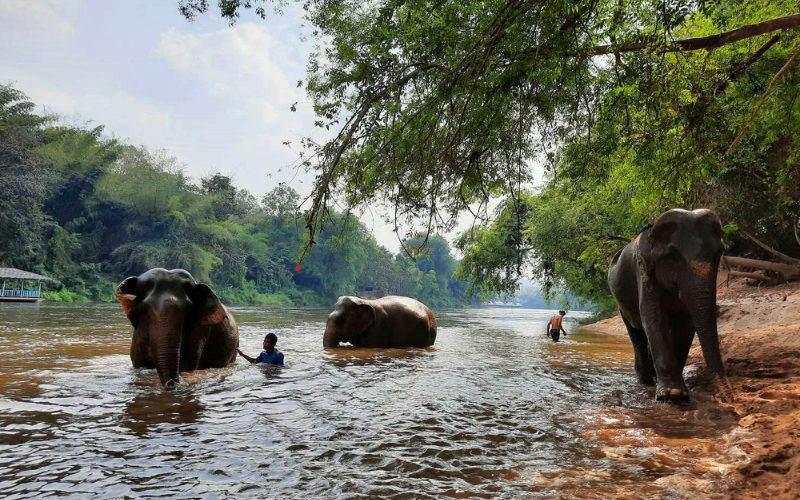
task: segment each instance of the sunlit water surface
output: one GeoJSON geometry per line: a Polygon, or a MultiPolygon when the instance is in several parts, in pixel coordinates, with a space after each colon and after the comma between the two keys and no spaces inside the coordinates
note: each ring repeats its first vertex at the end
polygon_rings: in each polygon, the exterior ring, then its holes
{"type": "MultiPolygon", "coordinates": [[[[556,345],[543,336],[549,311],[491,308],[438,312],[439,331],[435,348],[406,350],[322,349],[321,339],[328,310],[234,308],[244,352],[257,355],[265,332],[275,331],[288,365],[284,369],[250,365],[240,358],[233,367],[182,374],[185,382],[175,393],[162,391],[155,371],[133,369],[128,354],[132,329],[116,305],[0,304],[0,494],[6,497],[56,496],[105,497],[181,496],[214,498],[241,496],[305,498],[577,497],[606,498],[610,495],[658,495],[675,486],[664,480],[678,473],[704,479],[724,469],[715,459],[714,437],[731,422],[710,403],[684,408],[653,404],[652,393],[635,384],[628,339],[575,333],[556,345]]],[[[564,325],[572,332],[577,312],[564,325]]]]}

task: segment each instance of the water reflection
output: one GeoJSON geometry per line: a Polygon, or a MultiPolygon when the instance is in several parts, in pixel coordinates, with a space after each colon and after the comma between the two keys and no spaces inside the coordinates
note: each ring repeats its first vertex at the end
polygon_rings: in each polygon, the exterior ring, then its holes
{"type": "Polygon", "coordinates": [[[542,333],[550,312],[489,309],[441,312],[436,348],[379,350],[348,347],[324,350],[320,343],[328,310],[235,310],[244,352],[259,352],[265,332],[276,331],[286,358],[286,368],[237,362],[233,367],[180,374],[184,382],[178,391],[162,392],[155,370],[133,370],[127,354],[132,329],[116,306],[39,306],[32,308],[0,308],[0,468],[0,488],[6,495],[28,497],[45,494],[128,496],[231,497],[237,495],[387,498],[521,498],[533,496],[594,498],[675,494],[678,476],[684,484],[697,485],[730,466],[719,459],[714,437],[732,425],[732,416],[702,398],[686,408],[653,405],[652,396],[635,384],[628,340],[574,334],[554,345],[542,333]]]}
{"type": "Polygon", "coordinates": [[[385,349],[365,348],[350,346],[343,346],[334,348],[325,348],[325,361],[339,367],[344,367],[354,365],[368,365],[390,363],[395,361],[408,360],[429,355],[435,352],[435,347],[423,348],[393,348],[385,349]]]}
{"type": "Polygon", "coordinates": [[[157,424],[188,424],[196,422],[204,409],[204,405],[190,392],[182,390],[168,392],[160,390],[137,395],[125,405],[125,417],[122,421],[124,425],[137,434],[144,434],[151,430],[156,430],[157,424]]]}

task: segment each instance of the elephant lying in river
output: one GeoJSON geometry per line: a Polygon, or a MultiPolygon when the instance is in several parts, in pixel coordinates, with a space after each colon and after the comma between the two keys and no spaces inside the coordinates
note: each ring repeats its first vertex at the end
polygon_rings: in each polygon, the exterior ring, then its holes
{"type": "MultiPolygon", "coordinates": [[[[728,387],[719,348],[716,313],[716,283],[718,266],[723,250],[720,221],[714,211],[702,209],[692,211],[673,209],[662,214],[647,228],[613,257],[608,275],[608,281],[633,345],[635,354],[635,369],[640,383],[651,385],[656,382],[656,400],[689,400],[689,392],[684,382],[682,374],[695,333],[697,331],[706,364],[714,377],[717,390],[727,391],[728,387]]],[[[722,393],[723,398],[729,398],[728,394],[722,393]]]]}
{"type": "Polygon", "coordinates": [[[116,297],[134,329],[130,355],[134,367],[156,368],[161,382],[166,389],[173,389],[179,380],[179,372],[227,366],[235,361],[238,344],[238,327],[231,314],[207,285],[196,283],[190,273],[181,269],[168,270],[157,268],[148,271],[139,276],[126,278],[116,289],[116,297]]]}
{"type": "Polygon", "coordinates": [[[356,297],[342,296],[338,300],[333,311],[328,318],[323,339],[323,347],[336,347],[341,342],[348,342],[355,346],[380,348],[401,347],[427,347],[434,344],[437,331],[437,322],[433,312],[427,306],[409,297],[389,296],[373,300],[367,300],[356,297]]]}

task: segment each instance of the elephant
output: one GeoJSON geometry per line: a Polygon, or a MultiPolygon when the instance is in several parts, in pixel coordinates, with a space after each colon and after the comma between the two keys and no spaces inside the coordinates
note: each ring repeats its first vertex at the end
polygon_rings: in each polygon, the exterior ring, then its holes
{"type": "Polygon", "coordinates": [[[608,282],[634,348],[635,369],[639,383],[656,386],[656,401],[689,401],[689,393],[682,374],[694,336],[697,332],[705,361],[714,381],[715,388],[723,399],[730,399],[730,393],[720,352],[717,327],[716,306],[716,284],[718,268],[723,251],[721,223],[716,213],[708,209],[687,210],[674,208],[658,216],[653,223],[642,230],[639,235],[613,256],[608,274],[608,282]]]}
{"type": "Polygon", "coordinates": [[[239,343],[238,328],[233,316],[207,285],[196,282],[190,273],[182,269],[167,270],[162,268],[154,268],[140,275],[126,278],[117,288],[116,297],[134,329],[130,352],[132,364],[137,368],[156,368],[161,383],[166,390],[173,390],[180,381],[179,373],[200,369],[224,367],[234,362],[239,343]]]}
{"type": "Polygon", "coordinates": [[[427,347],[434,344],[437,332],[437,323],[434,313],[426,306],[413,298],[398,296],[387,296],[377,299],[369,300],[351,296],[341,296],[336,303],[334,311],[329,315],[323,339],[323,347],[336,347],[341,342],[348,342],[354,346],[376,348],[413,347],[427,347]]]}

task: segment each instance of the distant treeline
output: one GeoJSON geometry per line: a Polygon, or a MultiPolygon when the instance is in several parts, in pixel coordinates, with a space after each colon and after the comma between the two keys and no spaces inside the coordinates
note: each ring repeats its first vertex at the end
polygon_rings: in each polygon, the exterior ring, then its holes
{"type": "MultiPolygon", "coordinates": [[[[436,308],[463,305],[465,284],[452,277],[457,265],[445,238],[431,236],[415,261],[403,253],[395,255],[378,245],[366,227],[354,217],[332,211],[309,254],[299,263],[306,241],[303,216],[297,210],[301,197],[288,185],[279,185],[260,199],[245,190],[236,188],[228,177],[218,174],[203,178],[198,186],[186,177],[174,158],[107,138],[102,127],[88,128],[59,125],[53,117],[39,115],[23,93],[9,86],[0,86],[0,266],[16,267],[50,276],[58,281],[45,295],[52,300],[79,301],[111,301],[117,282],[153,267],[185,268],[198,280],[212,285],[225,302],[232,304],[329,304],[340,295],[381,296],[389,294],[410,295],[436,308]]],[[[420,237],[404,241],[409,248],[422,246],[424,239],[420,237]]]]}

